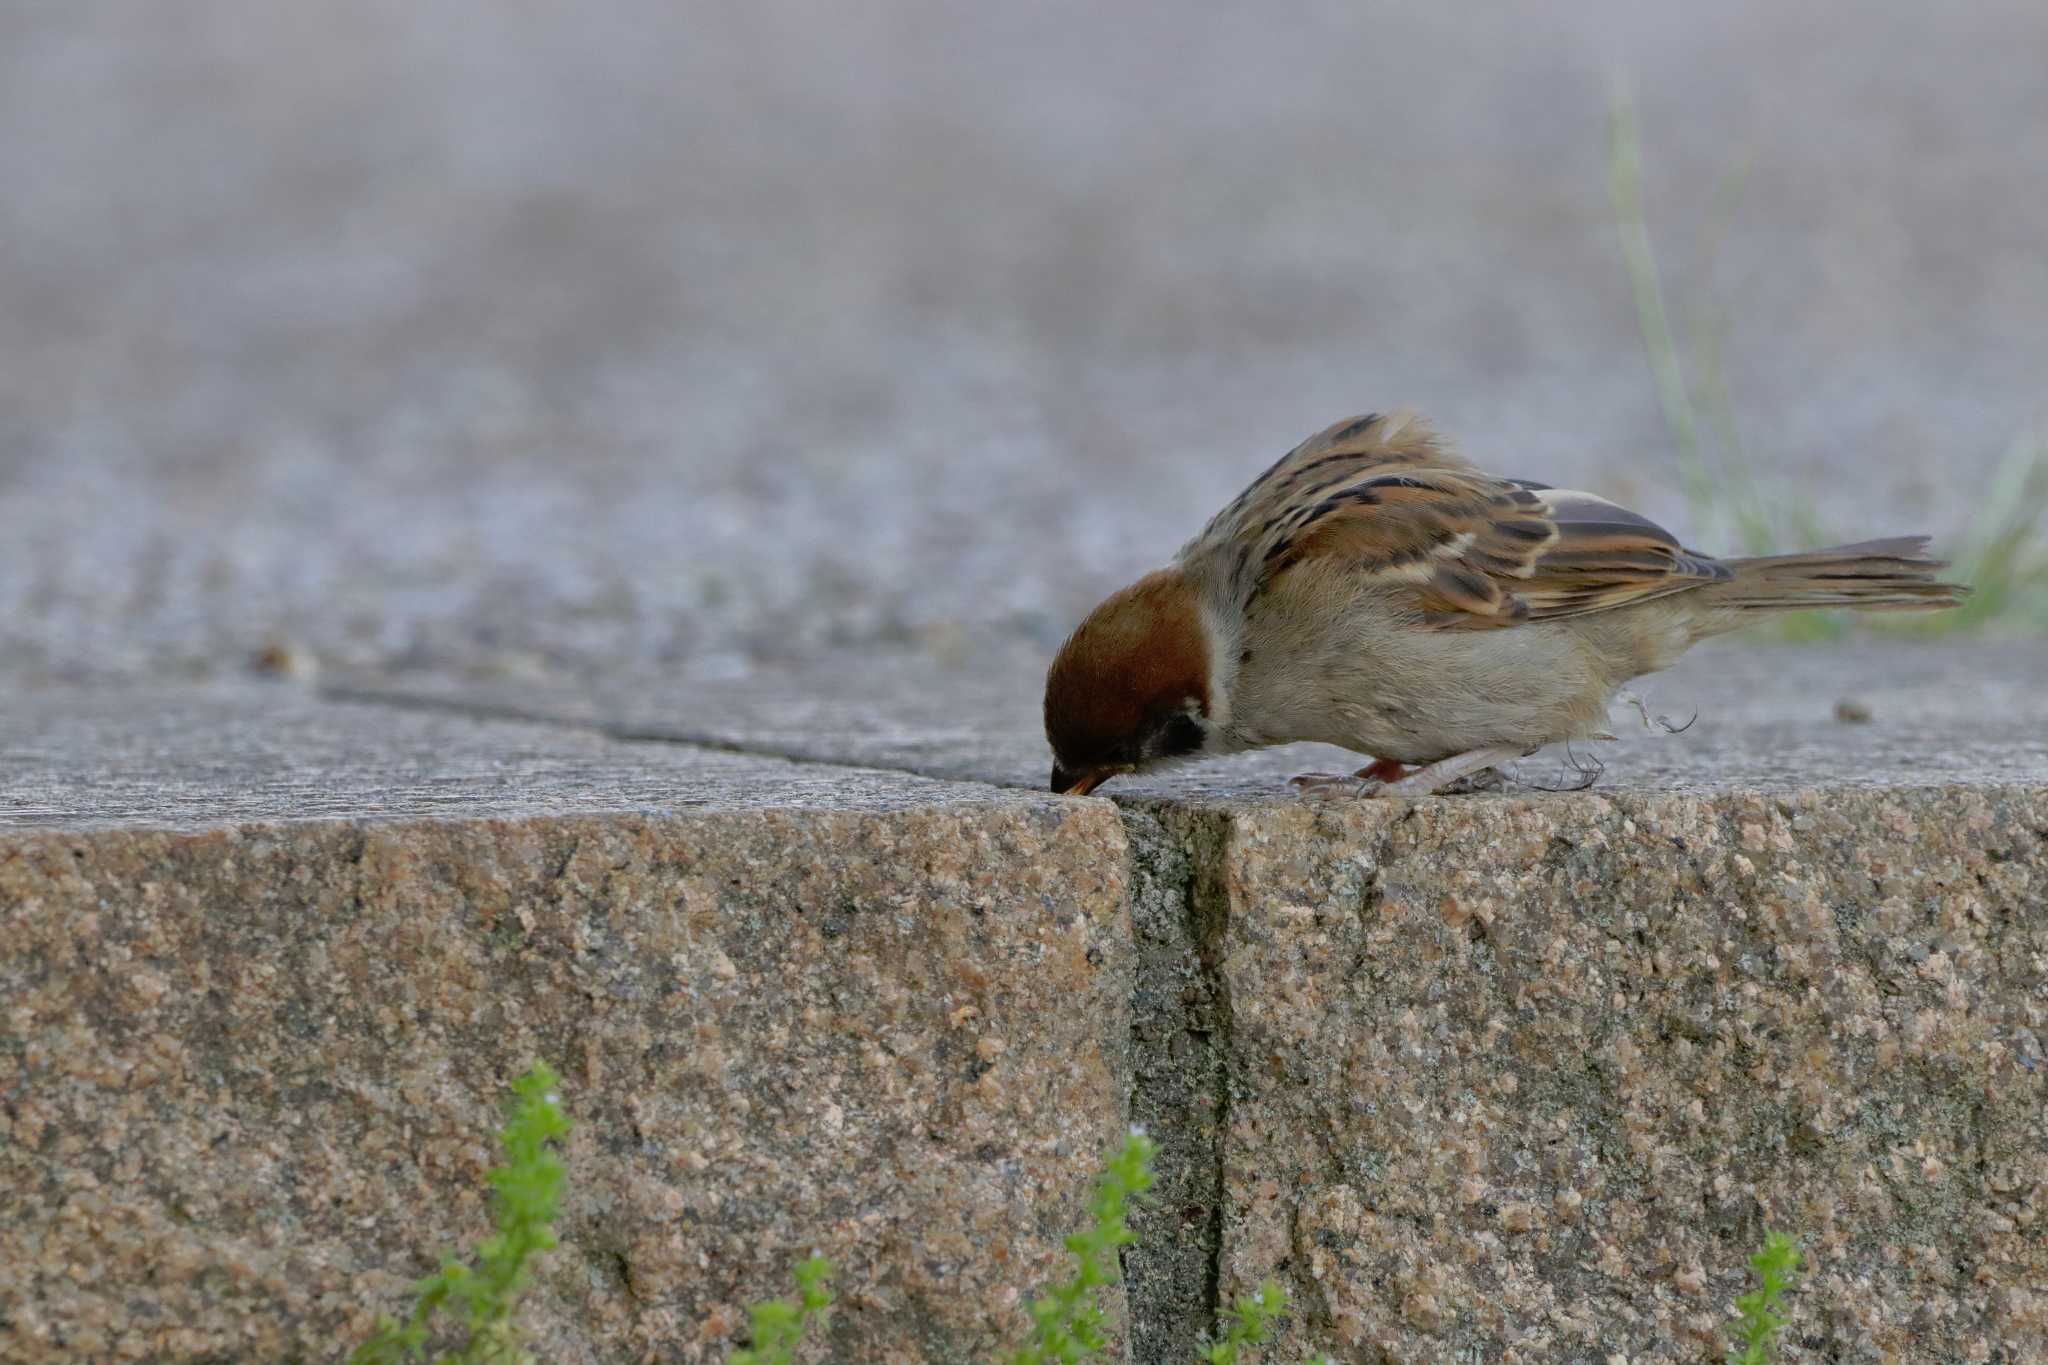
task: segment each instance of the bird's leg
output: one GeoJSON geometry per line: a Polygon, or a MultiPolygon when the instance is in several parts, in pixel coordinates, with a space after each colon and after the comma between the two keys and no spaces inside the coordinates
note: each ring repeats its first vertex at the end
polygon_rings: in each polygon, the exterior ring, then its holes
{"type": "Polygon", "coordinates": [[[1381,784],[1357,776],[1315,771],[1297,774],[1287,780],[1306,800],[1328,800],[1369,795],[1381,784]]]}
{"type": "Polygon", "coordinates": [[[1468,751],[1420,768],[1403,778],[1385,784],[1376,794],[1391,796],[1420,796],[1437,792],[1459,779],[1478,774],[1499,764],[1523,756],[1522,748],[1497,746],[1468,751]]]}
{"type": "Polygon", "coordinates": [[[1509,780],[1494,765],[1523,755],[1522,749],[1501,747],[1476,750],[1413,769],[1393,759],[1378,759],[1350,776],[1319,772],[1304,773],[1289,780],[1307,798],[1322,800],[1383,795],[1412,796],[1441,792],[1459,793],[1499,789],[1509,780]]]}
{"type": "Polygon", "coordinates": [[[1644,700],[1632,690],[1623,687],[1615,695],[1615,699],[1631,706],[1638,712],[1643,730],[1647,731],[1653,728],[1653,719],[1644,700]]]}
{"type": "Polygon", "coordinates": [[[1502,792],[1519,780],[1499,766],[1482,769],[1464,776],[1456,778],[1437,790],[1436,794],[1444,796],[1502,792]]]}
{"type": "MultiPolygon", "coordinates": [[[[1679,734],[1690,728],[1698,716],[1679,726],[1664,716],[1652,716],[1644,700],[1632,690],[1623,688],[1616,693],[1616,700],[1630,704],[1638,713],[1645,731],[1658,730],[1666,734],[1679,734]]],[[[1599,738],[1612,736],[1594,736],[1599,738]]]]}
{"type": "Polygon", "coordinates": [[[1400,779],[1410,770],[1398,760],[1379,758],[1349,776],[1322,772],[1307,772],[1289,779],[1289,783],[1308,797],[1315,799],[1369,795],[1388,782],[1400,779]]]}

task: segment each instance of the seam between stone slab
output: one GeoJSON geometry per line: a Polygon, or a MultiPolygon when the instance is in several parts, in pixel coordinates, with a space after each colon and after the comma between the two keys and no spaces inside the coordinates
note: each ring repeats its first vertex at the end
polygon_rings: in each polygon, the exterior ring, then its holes
{"type": "Polygon", "coordinates": [[[1202,980],[1213,1002],[1214,1033],[1211,1041],[1215,1135],[1212,1145],[1213,1178],[1209,1189],[1208,1260],[1203,1289],[1206,1306],[1205,1323],[1216,1323],[1223,1313],[1223,1276],[1233,1075],[1231,1066],[1235,1048],[1235,1010],[1230,985],[1220,961],[1228,928],[1230,905],[1228,895],[1215,883],[1222,864],[1221,843],[1227,838],[1232,818],[1225,813],[1189,813],[1191,823],[1181,841],[1190,861],[1187,913],[1202,980]]]}
{"type": "Polygon", "coordinates": [[[368,706],[401,711],[420,711],[454,715],[479,720],[513,722],[566,731],[594,734],[622,742],[656,743],[837,768],[864,767],[871,771],[910,772],[887,765],[856,764],[746,745],[712,735],[687,732],[652,733],[637,728],[601,722],[572,720],[542,710],[460,698],[400,694],[345,685],[320,685],[313,692],[320,702],[368,706]]]}
{"type": "Polygon", "coordinates": [[[988,778],[958,777],[873,758],[851,763],[846,759],[799,748],[750,744],[707,733],[665,728],[659,730],[600,720],[571,720],[554,713],[502,703],[395,693],[346,685],[321,685],[314,690],[318,700],[325,702],[447,714],[474,719],[521,723],[597,735],[617,742],[661,744],[832,769],[891,773],[962,786],[981,786],[1003,791],[1042,792],[1036,784],[1016,784],[988,778]]]}
{"type": "Polygon", "coordinates": [[[1144,1365],[1195,1358],[1218,1313],[1224,1207],[1224,1139],[1228,1115],[1229,1006],[1213,954],[1214,891],[1205,885],[1204,872],[1217,863],[1210,848],[1227,817],[1170,805],[1121,809],[1131,867],[1129,878],[1133,973],[1130,1113],[1134,1124],[1145,1128],[1156,1143],[1154,1195],[1133,1216],[1140,1239],[1125,1256],[1134,1312],[1131,1359],[1144,1365]]]}

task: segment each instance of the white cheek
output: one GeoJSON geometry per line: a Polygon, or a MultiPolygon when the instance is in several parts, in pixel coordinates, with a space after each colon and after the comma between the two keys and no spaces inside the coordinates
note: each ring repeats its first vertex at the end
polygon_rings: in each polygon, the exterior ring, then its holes
{"type": "Polygon", "coordinates": [[[1241,618],[1228,617],[1205,602],[1201,611],[1208,652],[1209,707],[1206,726],[1207,736],[1203,752],[1223,752],[1218,748],[1222,734],[1230,725],[1240,646],[1241,618]]]}

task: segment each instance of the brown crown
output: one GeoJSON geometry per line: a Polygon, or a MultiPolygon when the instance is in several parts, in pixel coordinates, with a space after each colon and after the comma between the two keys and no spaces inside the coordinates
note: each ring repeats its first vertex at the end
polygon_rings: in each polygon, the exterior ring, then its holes
{"type": "Polygon", "coordinates": [[[1110,596],[1087,617],[1062,647],[1049,670],[1045,698],[1046,734],[1061,765],[1074,770],[1138,760],[1135,745],[1146,727],[1192,700],[1208,710],[1208,647],[1195,588],[1178,570],[1161,570],[1110,596]]]}

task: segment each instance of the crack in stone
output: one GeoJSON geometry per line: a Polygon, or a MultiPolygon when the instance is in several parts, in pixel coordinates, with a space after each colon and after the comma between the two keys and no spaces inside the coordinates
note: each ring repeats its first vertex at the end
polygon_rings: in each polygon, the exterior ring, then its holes
{"type": "Polygon", "coordinates": [[[1153,1199],[1133,1220],[1140,1239],[1127,1254],[1133,1317],[1130,1359],[1140,1365],[1193,1359],[1217,1319],[1225,1206],[1224,1146],[1229,1110],[1230,1010],[1217,962],[1223,905],[1212,882],[1226,817],[1165,803],[1135,803],[1122,808],[1131,854],[1131,910],[1136,968],[1133,984],[1130,1109],[1134,1122],[1144,1127],[1158,1145],[1153,1199]]]}
{"type": "Polygon", "coordinates": [[[889,761],[879,757],[852,759],[800,748],[748,743],[713,734],[644,727],[599,719],[579,720],[525,707],[458,697],[438,697],[338,684],[321,686],[315,693],[321,701],[454,715],[482,721],[518,723],[571,732],[580,732],[627,744],[658,744],[848,771],[884,772],[964,786],[980,786],[1015,791],[1041,792],[1038,784],[1019,784],[988,777],[965,777],[889,761]]]}
{"type": "MultiPolygon", "coordinates": [[[[1130,1113],[1160,1144],[1154,1202],[1133,1218],[1142,1240],[1129,1251],[1131,1361],[1136,1365],[1182,1361],[1196,1356],[1222,1311],[1224,1228],[1227,1206],[1225,1150],[1230,1108],[1231,1003],[1220,960],[1229,914],[1228,897],[1216,883],[1231,816],[1171,801],[1118,801],[1128,836],[1132,928],[1138,964],[1133,984],[1130,1113]]],[[[865,770],[1009,790],[1038,790],[995,780],[951,777],[880,761],[852,762],[798,750],[592,720],[580,721],[512,705],[330,685],[317,690],[322,701],[426,711],[589,733],[620,743],[657,743],[843,770],[865,770]]],[[[574,844],[552,880],[566,875],[574,844]]]]}
{"type": "Polygon", "coordinates": [[[1203,1320],[1213,1328],[1224,1310],[1222,1289],[1225,1222],[1228,1201],[1228,1142],[1231,1118],[1235,1015],[1229,983],[1221,962],[1229,926],[1229,896],[1216,884],[1221,872],[1222,845],[1227,837],[1229,817],[1208,817],[1182,839],[1194,868],[1186,907],[1200,968],[1213,1008],[1213,1092],[1215,1130],[1211,1146],[1214,1169],[1206,1243],[1207,1259],[1203,1320]]]}

